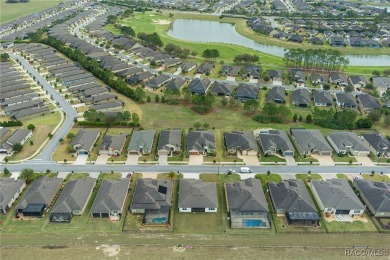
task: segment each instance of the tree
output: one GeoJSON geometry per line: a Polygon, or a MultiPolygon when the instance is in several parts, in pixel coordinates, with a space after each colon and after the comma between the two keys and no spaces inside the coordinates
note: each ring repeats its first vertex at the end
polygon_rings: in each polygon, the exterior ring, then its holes
{"type": "Polygon", "coordinates": [[[209,127],[209,125],[206,121],[203,125],[203,129],[207,130],[209,127]]]}
{"type": "Polygon", "coordinates": [[[68,163],[67,162],[67,159],[64,159],[64,164],[68,163]]]}
{"type": "Polygon", "coordinates": [[[267,176],[270,176],[271,172],[268,170],[267,172],[267,176]]]}
{"type": "Polygon", "coordinates": [[[371,119],[366,117],[367,118],[360,118],[356,123],[356,127],[357,129],[366,128],[370,128],[372,127],[372,123],[371,119]]]}
{"type": "Polygon", "coordinates": [[[121,26],[120,31],[121,29],[121,31],[124,35],[129,36],[135,37],[135,31],[131,28],[133,27],[127,26],[121,26]]]}
{"type": "Polygon", "coordinates": [[[247,113],[252,113],[256,111],[259,106],[259,104],[260,104],[258,100],[249,100],[245,102],[243,107],[244,111],[249,112],[247,113]]]}
{"type": "Polygon", "coordinates": [[[308,114],[306,117],[306,123],[311,123],[312,122],[312,118],[311,114],[308,114]]]}
{"type": "Polygon", "coordinates": [[[12,150],[16,153],[20,152],[23,148],[23,145],[19,143],[17,143],[12,146],[12,150]]]}
{"type": "Polygon", "coordinates": [[[298,119],[301,123],[303,120],[303,116],[301,114],[298,119]]]}
{"type": "Polygon", "coordinates": [[[66,149],[68,153],[74,153],[75,151],[75,149],[73,147],[69,145],[69,147],[68,145],[66,149]]]}
{"type": "Polygon", "coordinates": [[[381,110],[379,109],[373,109],[375,110],[371,110],[367,116],[372,122],[379,122],[381,118],[381,110]]]}
{"type": "Polygon", "coordinates": [[[134,95],[136,99],[136,101],[140,102],[138,103],[143,103],[146,97],[146,93],[145,92],[142,88],[139,87],[138,86],[134,92],[134,95]]]}
{"type": "Polygon", "coordinates": [[[69,132],[66,137],[67,139],[72,140],[75,136],[75,134],[71,132],[69,132]]]}
{"type": "Polygon", "coordinates": [[[176,177],[176,173],[173,171],[171,171],[168,175],[171,180],[174,180],[176,177]]]}
{"type": "Polygon", "coordinates": [[[27,130],[28,129],[32,131],[34,131],[36,127],[34,126],[36,125],[30,124],[27,126],[27,130]]]}
{"type": "Polygon", "coordinates": [[[298,115],[296,114],[294,114],[293,119],[294,122],[297,122],[298,118],[298,115]]]}
{"type": "Polygon", "coordinates": [[[221,104],[224,106],[226,106],[228,104],[228,100],[226,98],[222,98],[221,100],[221,104]]]}
{"type": "Polygon", "coordinates": [[[3,62],[8,61],[10,57],[8,53],[1,53],[0,56],[0,61],[3,62]]]}
{"type": "Polygon", "coordinates": [[[216,49],[207,49],[203,51],[202,56],[203,58],[208,59],[214,60],[220,56],[219,51],[216,49]]]}
{"type": "Polygon", "coordinates": [[[36,175],[33,169],[29,168],[23,168],[21,171],[21,173],[19,177],[19,179],[21,179],[25,180],[27,184],[29,184],[33,182],[37,176],[36,175]]]}
{"type": "Polygon", "coordinates": [[[390,115],[389,115],[385,117],[384,120],[384,125],[388,127],[389,125],[390,127],[390,115]]]}
{"type": "Polygon", "coordinates": [[[117,16],[113,15],[109,15],[107,18],[107,22],[110,24],[112,24],[116,23],[117,19],[117,16]]]}
{"type": "Polygon", "coordinates": [[[193,51],[192,50],[191,55],[195,57],[196,56],[198,55],[197,51],[193,51]]]}
{"type": "Polygon", "coordinates": [[[327,83],[324,83],[322,87],[324,91],[325,90],[330,90],[331,86],[327,83]]]}
{"type": "Polygon", "coordinates": [[[374,70],[373,72],[372,70],[372,75],[376,76],[380,76],[380,72],[376,70],[374,70]]]}
{"type": "Polygon", "coordinates": [[[10,171],[5,167],[3,171],[3,174],[6,176],[10,175],[10,171]]]}
{"type": "Polygon", "coordinates": [[[9,160],[8,157],[5,157],[4,159],[5,163],[8,163],[9,160]]]}
{"type": "Polygon", "coordinates": [[[155,101],[157,104],[160,100],[159,96],[157,94],[155,97],[155,101]]]}
{"type": "Polygon", "coordinates": [[[133,113],[132,116],[132,121],[137,124],[140,122],[140,119],[137,113],[133,113]]]}
{"type": "Polygon", "coordinates": [[[201,128],[202,126],[201,122],[197,121],[195,123],[194,121],[193,127],[197,130],[201,128]]]}
{"type": "Polygon", "coordinates": [[[63,143],[64,141],[63,137],[62,139],[61,137],[59,140],[60,143],[63,143]]]}
{"type": "Polygon", "coordinates": [[[147,102],[151,102],[151,98],[148,94],[147,98],[147,102]]]}

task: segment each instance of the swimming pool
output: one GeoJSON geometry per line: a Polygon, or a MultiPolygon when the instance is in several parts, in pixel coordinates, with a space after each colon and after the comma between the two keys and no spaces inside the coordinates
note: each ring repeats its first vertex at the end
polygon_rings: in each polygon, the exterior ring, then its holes
{"type": "Polygon", "coordinates": [[[243,219],[242,222],[242,226],[245,227],[266,227],[266,223],[260,220],[252,219],[243,219]]]}
{"type": "Polygon", "coordinates": [[[152,223],[165,223],[167,219],[166,217],[159,217],[161,218],[156,218],[152,219],[152,223]]]}

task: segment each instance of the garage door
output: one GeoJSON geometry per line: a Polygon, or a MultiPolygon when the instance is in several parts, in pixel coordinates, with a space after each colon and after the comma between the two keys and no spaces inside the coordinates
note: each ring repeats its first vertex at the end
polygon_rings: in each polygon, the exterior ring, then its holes
{"type": "Polygon", "coordinates": [[[199,152],[190,152],[189,155],[199,155],[199,152]]]}
{"type": "Polygon", "coordinates": [[[109,217],[109,213],[101,213],[102,218],[108,218],[109,217]]]}
{"type": "Polygon", "coordinates": [[[205,212],[205,208],[192,208],[191,212],[205,212]]]}
{"type": "Polygon", "coordinates": [[[289,152],[284,152],[284,155],[287,156],[293,156],[294,154],[295,153],[291,151],[289,152]]]}
{"type": "Polygon", "coordinates": [[[100,218],[100,214],[98,213],[94,213],[93,212],[92,217],[96,218],[100,218]]]}
{"type": "Polygon", "coordinates": [[[336,214],[344,215],[348,215],[350,211],[348,210],[336,210],[336,214]]]}

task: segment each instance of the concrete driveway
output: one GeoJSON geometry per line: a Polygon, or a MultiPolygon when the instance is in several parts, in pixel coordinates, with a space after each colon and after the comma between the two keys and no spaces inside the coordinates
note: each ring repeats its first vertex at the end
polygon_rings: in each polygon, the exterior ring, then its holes
{"type": "Polygon", "coordinates": [[[296,179],[296,178],[295,174],[290,174],[292,173],[288,174],[285,174],[281,175],[282,180],[296,179]]]}
{"type": "Polygon", "coordinates": [[[159,165],[168,165],[168,156],[166,155],[159,155],[158,159],[159,165]]]}
{"type": "Polygon", "coordinates": [[[295,165],[293,166],[297,165],[297,164],[293,156],[285,156],[284,158],[286,159],[287,165],[295,165]]]}
{"type": "Polygon", "coordinates": [[[258,83],[258,79],[251,79],[253,78],[249,79],[249,83],[258,83]]]}
{"type": "Polygon", "coordinates": [[[102,154],[98,156],[96,160],[95,164],[99,165],[106,164],[108,160],[111,157],[107,154],[102,154]]]}
{"type": "Polygon", "coordinates": [[[138,165],[138,163],[139,155],[130,154],[132,155],[128,155],[128,156],[125,163],[127,165],[138,165]]]}
{"type": "Polygon", "coordinates": [[[7,154],[0,154],[0,162],[3,162],[5,158],[6,156],[7,158],[7,154]]]}
{"type": "Polygon", "coordinates": [[[203,155],[189,155],[189,164],[187,165],[203,165],[203,155]]]}
{"type": "Polygon", "coordinates": [[[240,155],[238,152],[237,157],[241,159],[242,159],[245,165],[252,166],[259,166],[260,164],[258,157],[254,155],[240,155]]]}
{"type": "Polygon", "coordinates": [[[316,159],[318,160],[319,164],[319,165],[323,166],[321,165],[327,166],[331,166],[335,165],[334,161],[332,160],[331,156],[326,156],[322,155],[312,154],[311,156],[316,159]]]}
{"type": "Polygon", "coordinates": [[[355,156],[356,159],[358,163],[359,163],[363,166],[375,166],[375,165],[368,156],[355,156]]]}
{"type": "Polygon", "coordinates": [[[235,77],[231,76],[227,76],[226,80],[231,81],[236,81],[235,77]]]}
{"type": "Polygon", "coordinates": [[[85,165],[88,159],[88,155],[84,155],[84,154],[82,155],[78,155],[75,160],[73,164],[76,165],[85,165]]]}

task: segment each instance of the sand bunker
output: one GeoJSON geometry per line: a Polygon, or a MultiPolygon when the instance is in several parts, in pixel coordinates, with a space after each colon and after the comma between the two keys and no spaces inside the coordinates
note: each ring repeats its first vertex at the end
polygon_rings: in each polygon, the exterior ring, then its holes
{"type": "Polygon", "coordinates": [[[154,24],[163,25],[169,25],[171,22],[168,20],[157,19],[153,19],[152,21],[154,24]]]}

